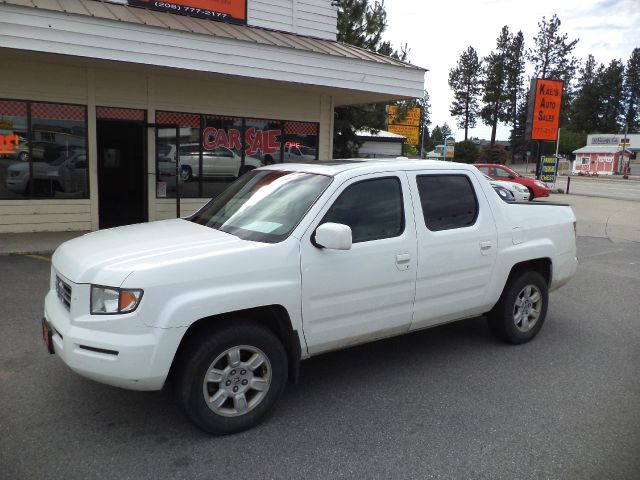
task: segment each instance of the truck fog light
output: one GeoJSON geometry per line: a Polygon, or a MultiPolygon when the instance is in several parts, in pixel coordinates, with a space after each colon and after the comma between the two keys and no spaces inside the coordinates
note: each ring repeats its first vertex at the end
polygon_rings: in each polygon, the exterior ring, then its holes
{"type": "Polygon", "coordinates": [[[91,314],[101,315],[102,314],[116,314],[133,312],[137,307],[143,295],[143,291],[138,289],[123,289],[94,285],[91,286],[91,314]]]}

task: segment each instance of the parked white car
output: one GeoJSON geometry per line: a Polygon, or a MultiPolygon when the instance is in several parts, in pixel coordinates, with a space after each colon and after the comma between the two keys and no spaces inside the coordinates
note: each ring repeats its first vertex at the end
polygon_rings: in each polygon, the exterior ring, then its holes
{"type": "MultiPolygon", "coordinates": [[[[32,162],[33,177],[36,182],[46,183],[51,190],[58,190],[70,193],[87,191],[87,164],[86,151],[82,149],[74,149],[69,151],[69,155],[63,153],[56,159],[48,163],[43,161],[37,162],[32,162]]],[[[7,176],[5,181],[7,189],[16,193],[23,194],[28,193],[31,179],[29,162],[18,162],[10,165],[7,169],[7,176]]]]}
{"type": "MultiPolygon", "coordinates": [[[[244,167],[240,156],[232,150],[220,145],[213,150],[203,150],[202,177],[238,177],[251,170],[262,166],[262,162],[258,159],[246,155],[244,167]]],[[[201,176],[200,169],[199,144],[186,144],[180,146],[180,177],[182,181],[188,181],[201,176]]],[[[171,145],[170,149],[159,162],[159,174],[166,176],[175,176],[175,145],[171,145]]]]}
{"type": "Polygon", "coordinates": [[[189,418],[205,431],[219,435],[253,427],[273,407],[289,380],[297,380],[300,360],[337,349],[486,314],[493,334],[516,345],[533,340],[545,321],[550,292],[566,284],[576,271],[575,216],[569,206],[547,202],[522,204],[502,202],[476,168],[455,162],[387,160],[275,165],[248,172],[191,217],[97,231],[64,243],[54,254],[42,325],[45,344],[76,372],[99,382],[135,390],[160,390],[170,376],[179,401],[189,418]]]}
{"type": "MultiPolygon", "coordinates": [[[[313,148],[294,144],[293,145],[285,144],[284,151],[284,163],[292,163],[313,161],[317,160],[317,150],[313,148]]],[[[270,165],[276,163],[283,163],[279,161],[281,156],[280,151],[273,154],[266,154],[264,157],[264,165],[270,165]]]]}
{"type": "Polygon", "coordinates": [[[529,201],[530,197],[530,193],[529,189],[515,182],[501,181],[494,180],[494,179],[483,173],[484,177],[493,185],[500,186],[510,191],[514,197],[515,201],[529,201]]]}

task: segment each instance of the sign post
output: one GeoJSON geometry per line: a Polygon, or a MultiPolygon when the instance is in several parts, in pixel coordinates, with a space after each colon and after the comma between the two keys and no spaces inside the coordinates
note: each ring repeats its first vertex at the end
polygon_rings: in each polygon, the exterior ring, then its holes
{"type": "Polygon", "coordinates": [[[531,79],[530,100],[528,111],[526,131],[526,138],[530,140],[538,140],[538,147],[536,171],[537,178],[540,178],[541,172],[541,164],[543,141],[557,141],[558,134],[563,91],[563,81],[541,79],[531,79]]]}
{"type": "Polygon", "coordinates": [[[445,160],[448,160],[453,161],[453,160],[455,153],[455,139],[452,137],[448,137],[445,141],[445,160]]]}

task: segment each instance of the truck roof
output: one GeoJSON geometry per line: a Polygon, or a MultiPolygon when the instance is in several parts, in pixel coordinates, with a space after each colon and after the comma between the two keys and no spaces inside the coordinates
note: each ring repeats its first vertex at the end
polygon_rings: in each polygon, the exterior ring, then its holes
{"type": "Polygon", "coordinates": [[[357,159],[349,159],[325,161],[315,161],[295,163],[282,163],[261,167],[261,169],[297,171],[311,173],[334,176],[347,171],[359,170],[363,173],[397,170],[435,169],[440,170],[470,170],[474,169],[466,164],[451,162],[433,160],[409,159],[402,157],[397,158],[357,159]]]}

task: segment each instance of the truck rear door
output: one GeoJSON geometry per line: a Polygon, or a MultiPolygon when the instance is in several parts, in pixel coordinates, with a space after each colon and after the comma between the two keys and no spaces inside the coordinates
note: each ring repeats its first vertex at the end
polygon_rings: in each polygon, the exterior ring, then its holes
{"type": "Polygon", "coordinates": [[[418,257],[415,306],[411,329],[417,329],[455,319],[481,314],[486,311],[486,295],[496,257],[497,243],[497,232],[491,208],[476,176],[465,170],[454,171],[450,170],[437,171],[409,172],[409,181],[411,185],[418,241],[418,257]]]}

